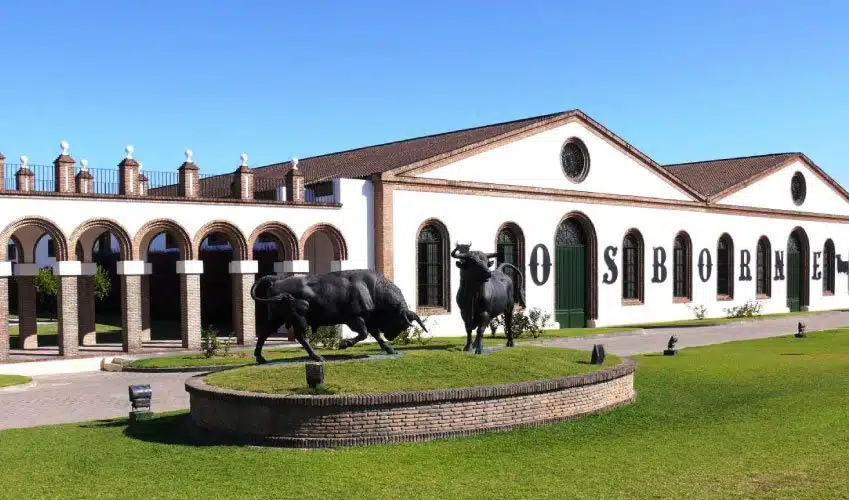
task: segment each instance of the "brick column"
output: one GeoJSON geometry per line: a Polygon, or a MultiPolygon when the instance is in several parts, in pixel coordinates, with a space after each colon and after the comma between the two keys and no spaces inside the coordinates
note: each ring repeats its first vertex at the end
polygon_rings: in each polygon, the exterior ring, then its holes
{"type": "Polygon", "coordinates": [[[79,328],[80,345],[96,345],[96,329],[95,312],[94,281],[93,277],[96,272],[96,264],[92,263],[83,263],[81,266],[81,274],[78,282],[79,328]]]}
{"type": "Polygon", "coordinates": [[[146,262],[145,267],[145,273],[141,278],[141,303],[142,323],[141,330],[142,342],[151,342],[151,327],[150,304],[150,276],[152,273],[152,264],[146,262]]]}
{"type": "Polygon", "coordinates": [[[232,285],[233,327],[239,344],[246,345],[256,344],[256,306],[250,295],[250,289],[255,281],[258,270],[258,261],[234,261],[229,264],[232,285]]]}
{"type": "Polygon", "coordinates": [[[203,261],[195,260],[191,261],[177,261],[177,273],[181,275],[180,279],[181,293],[181,332],[183,348],[196,350],[200,348],[201,342],[201,307],[200,284],[200,276],[203,272],[203,261]]]}
{"type": "Polygon", "coordinates": [[[187,198],[196,198],[200,196],[199,179],[199,168],[194,163],[192,159],[193,154],[191,150],[186,150],[186,160],[179,168],[179,196],[187,198]]]}
{"type": "Polygon", "coordinates": [[[10,347],[10,340],[8,326],[9,313],[8,308],[8,277],[12,275],[12,269],[11,262],[0,262],[0,362],[9,361],[10,347]]]}
{"type": "Polygon", "coordinates": [[[16,191],[29,192],[35,190],[34,184],[35,176],[33,172],[28,167],[28,157],[23,154],[20,158],[21,165],[19,169],[16,173],[16,191]]]}
{"type": "Polygon", "coordinates": [[[54,161],[55,183],[55,191],[61,193],[72,193],[76,191],[74,171],[75,160],[68,154],[68,143],[63,140],[60,144],[62,152],[54,161]]]}
{"type": "Polygon", "coordinates": [[[285,179],[286,191],[286,197],[287,201],[300,202],[304,202],[304,182],[303,173],[297,168],[298,160],[293,158],[292,162],[293,166],[290,171],[286,173],[285,179]]]}
{"type": "Polygon", "coordinates": [[[137,352],[141,349],[143,340],[142,329],[142,304],[141,297],[142,291],[141,282],[144,275],[146,266],[144,261],[120,261],[117,265],[117,273],[121,276],[122,324],[122,348],[124,352],[131,353],[137,352]]]}
{"type": "Polygon", "coordinates": [[[119,170],[119,194],[127,196],[138,196],[139,170],[139,163],[131,157],[135,149],[130,145],[125,147],[126,157],[118,164],[119,170]]]}
{"type": "Polygon", "coordinates": [[[15,271],[15,277],[18,287],[19,342],[20,349],[35,349],[38,347],[37,338],[37,330],[36,307],[37,301],[36,292],[35,277],[38,272],[38,265],[30,263],[24,264],[17,264],[15,271]]]}
{"type": "Polygon", "coordinates": [[[234,179],[232,187],[232,195],[233,199],[250,200],[254,199],[254,174],[247,164],[247,154],[241,154],[242,163],[240,166],[234,173],[234,179]]]}
{"type": "Polygon", "coordinates": [[[5,160],[6,158],[1,151],[0,154],[0,192],[5,191],[5,160]]]}
{"type": "Polygon", "coordinates": [[[80,172],[76,175],[75,182],[75,188],[77,193],[84,194],[90,194],[94,192],[94,179],[92,175],[88,170],[88,161],[85,159],[81,159],[80,164],[81,168],[80,172]]]}
{"type": "Polygon", "coordinates": [[[139,173],[139,196],[147,196],[149,192],[148,187],[149,182],[147,177],[143,173],[139,173]]]}
{"type": "Polygon", "coordinates": [[[58,305],[58,333],[59,355],[65,357],[76,357],[79,351],[79,333],[78,328],[79,324],[78,305],[78,278],[81,273],[81,263],[77,261],[57,261],[54,265],[54,273],[58,278],[59,282],[58,305]]]}

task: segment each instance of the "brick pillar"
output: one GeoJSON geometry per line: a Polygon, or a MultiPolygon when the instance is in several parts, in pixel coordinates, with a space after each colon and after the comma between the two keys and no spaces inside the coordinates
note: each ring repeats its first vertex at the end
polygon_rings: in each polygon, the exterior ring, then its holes
{"type": "Polygon", "coordinates": [[[1,151],[0,154],[0,192],[5,191],[5,160],[6,158],[1,151]]]}
{"type": "Polygon", "coordinates": [[[90,194],[94,192],[94,179],[92,174],[88,170],[88,161],[82,158],[80,162],[81,168],[80,172],[76,175],[75,182],[75,188],[77,193],[84,194],[90,194]]]}
{"type": "Polygon", "coordinates": [[[12,269],[11,262],[0,262],[0,362],[9,361],[10,347],[10,342],[8,326],[9,313],[8,308],[8,278],[12,273],[12,269]]]}
{"type": "Polygon", "coordinates": [[[232,195],[233,199],[250,200],[254,199],[254,174],[247,164],[247,155],[243,153],[241,156],[242,160],[242,164],[240,166],[234,173],[234,179],[232,187],[232,195]]]}
{"type": "Polygon", "coordinates": [[[122,347],[124,352],[131,353],[137,352],[141,349],[143,340],[142,329],[142,302],[141,298],[142,292],[141,282],[144,275],[146,266],[144,261],[119,261],[117,267],[117,272],[121,277],[122,325],[122,347]]]}
{"type": "Polygon", "coordinates": [[[177,273],[181,275],[180,279],[181,293],[181,332],[183,348],[195,350],[199,349],[201,344],[201,307],[200,284],[200,276],[203,272],[203,261],[195,260],[191,261],[177,261],[177,273]]]}
{"type": "Polygon", "coordinates": [[[372,177],[374,205],[374,227],[375,265],[378,272],[382,273],[385,278],[392,280],[394,276],[393,237],[393,186],[385,183],[382,178],[381,174],[376,174],[372,177]]]}
{"type": "Polygon", "coordinates": [[[96,345],[95,297],[94,296],[94,279],[93,277],[96,272],[96,264],[92,263],[82,263],[82,271],[78,281],[79,327],[80,345],[96,345]]]}
{"type": "Polygon", "coordinates": [[[196,198],[200,196],[199,179],[199,168],[192,160],[192,150],[186,150],[186,160],[179,168],[179,196],[187,198],[196,198]]]}
{"type": "Polygon", "coordinates": [[[148,190],[148,186],[149,182],[147,177],[143,173],[139,173],[139,196],[147,196],[149,191],[148,190]]]}
{"type": "Polygon", "coordinates": [[[151,342],[151,327],[150,304],[150,276],[152,273],[152,264],[146,263],[145,266],[145,273],[141,278],[141,303],[142,323],[141,330],[142,342],[151,342]]]}
{"type": "Polygon", "coordinates": [[[119,170],[119,194],[127,196],[137,196],[139,189],[139,163],[131,157],[134,150],[132,146],[125,147],[126,157],[118,164],[119,170]]]}
{"type": "Polygon", "coordinates": [[[286,191],[286,197],[287,201],[298,202],[304,202],[304,182],[303,173],[297,168],[297,159],[294,159],[292,169],[286,173],[285,179],[286,191]]]}
{"type": "Polygon", "coordinates": [[[81,270],[81,263],[77,261],[57,261],[54,265],[54,274],[59,278],[58,305],[58,333],[59,355],[65,357],[74,357],[78,355],[79,347],[78,280],[81,270]]]}
{"type": "Polygon", "coordinates": [[[54,161],[55,183],[55,191],[61,193],[73,193],[76,189],[74,172],[75,161],[68,153],[68,143],[63,140],[60,144],[62,152],[54,161]]]}
{"type": "Polygon", "coordinates": [[[35,177],[34,173],[28,168],[28,160],[27,156],[21,156],[20,159],[21,165],[15,176],[16,178],[16,191],[27,192],[34,191],[35,189],[34,185],[35,177]]]}
{"type": "Polygon", "coordinates": [[[15,277],[18,287],[19,342],[20,349],[34,349],[38,348],[37,337],[36,300],[37,302],[35,279],[38,269],[36,264],[29,263],[27,264],[17,264],[15,271],[15,277]]]}
{"type": "Polygon", "coordinates": [[[237,338],[238,343],[244,345],[251,345],[256,343],[256,306],[250,295],[250,289],[255,281],[258,270],[258,261],[232,261],[229,266],[232,286],[233,325],[237,338]]]}

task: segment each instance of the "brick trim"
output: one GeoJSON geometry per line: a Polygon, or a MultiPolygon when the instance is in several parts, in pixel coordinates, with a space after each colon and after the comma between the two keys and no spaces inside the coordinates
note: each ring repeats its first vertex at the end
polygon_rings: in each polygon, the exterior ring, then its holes
{"type": "Polygon", "coordinates": [[[382,176],[378,174],[372,176],[374,203],[374,214],[373,221],[374,227],[375,261],[376,269],[390,280],[394,279],[394,219],[393,196],[393,186],[384,182],[382,176]]]}
{"type": "Polygon", "coordinates": [[[309,239],[314,233],[323,232],[330,240],[333,246],[334,260],[347,260],[349,255],[347,245],[342,232],[333,225],[325,223],[320,223],[309,227],[302,235],[299,241],[299,255],[302,256],[306,255],[306,245],[309,239]]]}
{"type": "Polygon", "coordinates": [[[194,255],[200,255],[200,248],[203,241],[206,237],[214,233],[221,233],[226,236],[233,250],[233,260],[244,260],[248,259],[249,249],[247,241],[241,230],[231,222],[227,221],[216,220],[205,224],[197,231],[193,240],[193,249],[194,255]]]}
{"type": "Polygon", "coordinates": [[[259,236],[265,233],[272,235],[277,242],[278,246],[278,259],[280,262],[288,260],[300,260],[299,244],[298,239],[294,231],[287,225],[281,222],[266,222],[257,227],[251,234],[247,241],[247,248],[250,254],[250,259],[253,259],[253,250],[259,236]]]}
{"type": "Polygon", "coordinates": [[[137,197],[118,194],[110,194],[94,193],[88,194],[74,193],[62,193],[47,191],[32,191],[7,190],[0,192],[0,196],[15,196],[39,198],[65,198],[94,201],[128,201],[146,203],[184,203],[230,205],[248,205],[303,208],[318,208],[337,209],[342,207],[342,203],[318,202],[309,202],[305,201],[299,202],[250,199],[252,200],[243,200],[232,198],[184,198],[177,196],[141,196],[137,197]]]}
{"type": "Polygon", "coordinates": [[[251,393],[215,387],[204,382],[205,374],[191,377],[184,384],[190,396],[191,417],[195,424],[218,436],[247,439],[267,444],[308,447],[324,447],[427,440],[538,425],[570,419],[616,407],[634,400],[633,380],[636,364],[628,358],[618,365],[590,373],[559,378],[489,386],[404,392],[318,396],[251,393]],[[268,425],[260,424],[249,415],[260,411],[268,425]],[[373,425],[363,425],[362,416],[373,419],[373,425]],[[275,414],[286,414],[285,420],[266,417],[275,414]],[[428,414],[427,423],[417,418],[424,413],[428,414]],[[486,413],[487,419],[478,418],[486,413]]]}
{"type": "MultiPolygon", "coordinates": [[[[121,256],[121,260],[134,260],[133,244],[128,232],[123,227],[121,224],[114,220],[105,218],[90,219],[82,223],[70,234],[68,245],[69,248],[76,248],[79,241],[89,230],[99,230],[99,234],[105,232],[109,232],[117,239],[121,256]]],[[[87,252],[91,252],[90,248],[87,252]]]]}
{"type": "MultiPolygon", "coordinates": [[[[23,217],[8,224],[0,235],[0,241],[6,241],[13,237],[14,233],[23,228],[29,226],[34,226],[46,233],[50,234],[55,243],[55,257],[56,261],[69,260],[68,244],[64,233],[60,230],[56,224],[49,220],[41,217],[23,217]]],[[[7,250],[6,245],[0,245],[0,260],[6,260],[6,256],[7,250]]]]}
{"type": "Polygon", "coordinates": [[[415,305],[417,314],[438,315],[449,314],[451,310],[451,256],[450,258],[451,246],[450,235],[446,225],[441,220],[434,218],[430,218],[421,223],[416,231],[414,243],[415,247],[415,274],[416,278],[415,285],[415,305]],[[434,306],[420,305],[418,296],[420,279],[419,276],[418,264],[420,259],[419,248],[419,240],[422,230],[428,226],[433,226],[440,234],[442,241],[442,246],[443,254],[442,258],[443,274],[443,284],[442,288],[443,302],[443,306],[434,306]]]}
{"type": "Polygon", "coordinates": [[[168,219],[158,219],[145,223],[136,233],[132,241],[132,254],[141,260],[146,257],[149,244],[154,237],[163,232],[169,233],[176,240],[180,253],[181,260],[193,260],[194,256],[193,249],[189,235],[181,225],[175,221],[168,219]]]}

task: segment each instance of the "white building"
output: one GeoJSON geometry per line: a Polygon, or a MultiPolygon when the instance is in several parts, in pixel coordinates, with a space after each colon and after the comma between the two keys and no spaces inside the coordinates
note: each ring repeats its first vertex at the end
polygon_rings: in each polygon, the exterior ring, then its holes
{"type": "MultiPolygon", "coordinates": [[[[527,306],[549,312],[561,327],[620,325],[694,318],[693,307],[704,306],[708,317],[725,315],[724,309],[758,299],[765,313],[849,307],[849,281],[841,250],[849,246],[842,230],[849,221],[849,194],[802,153],[786,153],[662,166],[581,112],[571,111],[319,156],[280,164],[250,169],[255,184],[285,179],[288,202],[204,197],[192,192],[191,168],[181,167],[181,195],[157,198],[153,192],[112,196],[72,193],[0,193],[1,237],[16,237],[27,256],[25,243],[47,231],[57,238],[57,269],[69,257],[68,246],[108,229],[115,234],[127,261],[144,261],[151,236],[168,230],[182,250],[179,273],[203,272],[194,262],[199,243],[212,229],[226,235],[234,247],[233,272],[245,274],[244,287],[252,281],[251,245],[265,229],[281,243],[280,269],[292,272],[320,272],[342,268],[374,267],[398,284],[411,306],[439,321],[435,334],[463,334],[455,299],[460,276],[449,255],[455,242],[471,241],[475,249],[496,253],[523,269],[527,306]],[[22,213],[40,229],[27,232],[19,222],[22,213]],[[314,199],[332,203],[310,204],[314,199]]],[[[245,190],[246,166],[223,178],[245,190]]],[[[123,269],[144,269],[129,262],[123,269]]]]}

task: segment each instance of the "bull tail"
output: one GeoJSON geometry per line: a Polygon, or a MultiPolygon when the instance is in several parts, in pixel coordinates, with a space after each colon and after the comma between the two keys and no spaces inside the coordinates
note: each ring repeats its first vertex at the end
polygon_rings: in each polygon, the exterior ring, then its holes
{"type": "Polygon", "coordinates": [[[508,263],[501,263],[497,268],[497,270],[503,272],[503,269],[507,267],[511,268],[514,270],[520,281],[520,285],[518,289],[518,302],[522,308],[526,308],[526,303],[524,293],[524,278],[522,272],[515,265],[508,263]]]}
{"type": "Polygon", "coordinates": [[[258,297],[256,294],[256,290],[260,284],[268,282],[273,282],[277,280],[277,276],[273,275],[266,275],[255,281],[251,288],[250,293],[252,299],[258,302],[273,302],[277,300],[277,297],[268,298],[258,297]]]}
{"type": "Polygon", "coordinates": [[[410,310],[407,310],[406,315],[407,320],[410,327],[414,326],[412,321],[414,320],[420,325],[424,332],[429,333],[427,329],[419,316],[414,312],[410,310]]]}

